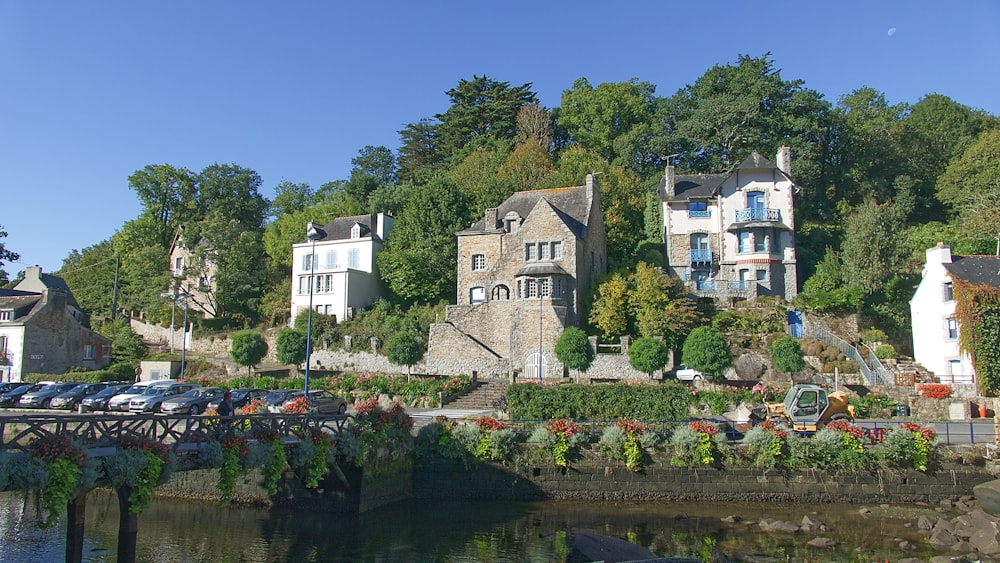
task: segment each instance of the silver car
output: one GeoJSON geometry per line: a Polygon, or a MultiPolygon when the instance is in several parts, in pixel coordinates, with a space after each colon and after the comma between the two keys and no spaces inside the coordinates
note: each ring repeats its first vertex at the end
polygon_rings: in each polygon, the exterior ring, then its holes
{"type": "Polygon", "coordinates": [[[200,385],[195,383],[173,383],[166,385],[152,385],[141,395],[130,400],[128,408],[129,412],[136,413],[149,413],[160,412],[163,401],[181,394],[195,388],[200,387],[200,385]]]}

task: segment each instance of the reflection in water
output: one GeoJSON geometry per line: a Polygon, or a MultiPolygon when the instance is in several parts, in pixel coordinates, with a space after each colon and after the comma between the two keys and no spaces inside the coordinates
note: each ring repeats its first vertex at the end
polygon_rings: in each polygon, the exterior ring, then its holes
{"type": "MultiPolygon", "coordinates": [[[[370,561],[382,563],[407,562],[563,562],[571,549],[573,533],[584,531],[618,537],[642,545],[663,556],[697,556],[706,561],[715,547],[729,554],[758,553],[805,561],[869,561],[931,555],[924,552],[902,554],[898,546],[901,537],[919,545],[920,536],[902,520],[872,515],[862,520],[856,506],[822,505],[557,502],[436,503],[404,502],[363,516],[232,507],[157,498],[139,520],[138,560],[142,562],[299,562],[370,561]],[[830,532],[807,535],[763,534],[755,524],[722,522],[723,517],[737,515],[749,521],[765,518],[798,521],[807,514],[829,526],[830,532]],[[820,534],[839,542],[835,550],[804,548],[805,542],[820,534]],[[865,550],[861,556],[854,552],[859,546],[865,550]]],[[[0,561],[54,561],[63,559],[65,520],[46,532],[36,528],[40,512],[19,493],[0,493],[0,561]]],[[[115,561],[119,510],[115,495],[97,490],[89,495],[84,560],[94,562],[115,561]]]]}

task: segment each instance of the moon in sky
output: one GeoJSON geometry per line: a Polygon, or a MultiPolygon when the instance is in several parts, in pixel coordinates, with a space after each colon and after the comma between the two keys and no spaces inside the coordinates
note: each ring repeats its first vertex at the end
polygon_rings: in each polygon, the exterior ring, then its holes
{"type": "Polygon", "coordinates": [[[890,37],[894,36],[897,30],[897,28],[895,27],[890,27],[887,32],[887,35],[890,37]]]}

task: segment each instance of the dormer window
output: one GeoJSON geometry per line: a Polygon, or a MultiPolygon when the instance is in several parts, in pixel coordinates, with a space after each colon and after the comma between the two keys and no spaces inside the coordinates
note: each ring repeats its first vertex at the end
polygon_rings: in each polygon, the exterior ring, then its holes
{"type": "Polygon", "coordinates": [[[9,322],[14,320],[14,312],[11,308],[10,310],[0,310],[0,322],[9,322]]]}
{"type": "Polygon", "coordinates": [[[355,223],[351,230],[351,238],[353,239],[357,239],[361,237],[361,228],[360,224],[356,223],[355,223]]]}
{"type": "Polygon", "coordinates": [[[504,227],[505,232],[512,234],[517,232],[518,229],[521,222],[521,217],[516,212],[512,211],[507,213],[504,217],[503,221],[504,227]]]}

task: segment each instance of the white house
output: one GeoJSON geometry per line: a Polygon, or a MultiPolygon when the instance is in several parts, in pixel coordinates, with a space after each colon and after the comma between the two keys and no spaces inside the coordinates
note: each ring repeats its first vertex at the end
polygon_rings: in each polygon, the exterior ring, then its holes
{"type": "Polygon", "coordinates": [[[193,249],[184,245],[182,238],[184,228],[180,227],[174,237],[169,253],[172,281],[167,291],[175,295],[185,293],[189,295],[188,300],[194,308],[200,311],[205,318],[215,318],[218,312],[217,293],[217,284],[215,278],[216,268],[214,263],[206,259],[200,258],[194,253],[193,249]]]}
{"type": "Polygon", "coordinates": [[[954,283],[956,279],[975,285],[988,285],[1000,289],[1000,256],[953,256],[949,247],[940,242],[937,246],[926,250],[926,260],[920,284],[910,302],[914,355],[915,360],[945,383],[975,383],[975,370],[970,356],[960,352],[958,340],[961,327],[955,315],[954,283]]]}
{"type": "Polygon", "coordinates": [[[668,273],[683,279],[691,293],[699,297],[721,299],[753,299],[759,296],[779,296],[789,300],[797,296],[797,267],[795,250],[793,197],[798,188],[791,177],[790,149],[784,145],[778,151],[775,164],[755,152],[730,172],[715,174],[675,175],[673,166],[668,166],[658,191],[662,200],[668,273]]]}
{"type": "Polygon", "coordinates": [[[383,213],[338,218],[323,226],[310,222],[308,229],[312,235],[304,242],[293,245],[293,263],[290,324],[294,324],[295,317],[308,308],[311,299],[314,312],[334,316],[340,321],[351,316],[354,310],[368,306],[384,294],[376,263],[376,257],[393,227],[394,219],[383,213]],[[310,296],[310,278],[313,282],[310,296]]]}

